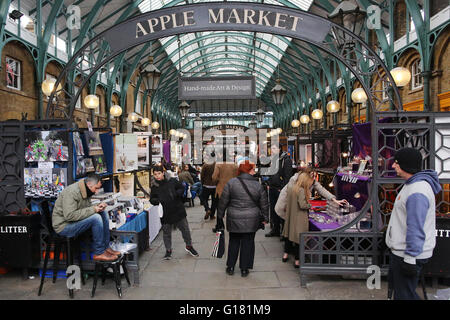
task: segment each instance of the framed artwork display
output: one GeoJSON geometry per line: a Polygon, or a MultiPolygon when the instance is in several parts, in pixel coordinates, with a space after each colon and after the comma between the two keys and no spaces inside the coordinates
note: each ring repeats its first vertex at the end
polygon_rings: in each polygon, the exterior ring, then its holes
{"type": "Polygon", "coordinates": [[[62,190],[67,186],[67,168],[54,168],[50,169],[34,168],[24,168],[24,181],[25,197],[32,198],[53,198],[57,197],[62,190]]]}
{"type": "Polygon", "coordinates": [[[73,132],[73,141],[76,152],[76,155],[80,156],[84,156],[84,152],[83,145],[79,132],[73,132]]]}
{"type": "Polygon", "coordinates": [[[137,136],[134,134],[120,134],[115,136],[115,172],[128,171],[138,170],[138,147],[137,136]]]}
{"type": "Polygon", "coordinates": [[[68,140],[69,136],[67,131],[51,130],[53,131],[26,131],[24,135],[25,159],[26,162],[43,161],[68,161],[69,155],[68,140]]]}
{"type": "Polygon", "coordinates": [[[93,131],[84,131],[84,136],[89,155],[91,156],[96,155],[103,155],[103,151],[101,142],[99,132],[93,131]]]}

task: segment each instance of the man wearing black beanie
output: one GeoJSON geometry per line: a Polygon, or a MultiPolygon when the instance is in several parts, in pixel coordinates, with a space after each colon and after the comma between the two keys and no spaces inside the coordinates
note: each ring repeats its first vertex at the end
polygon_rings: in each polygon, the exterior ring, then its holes
{"type": "Polygon", "coordinates": [[[432,255],[435,244],[436,229],[435,224],[435,195],[441,191],[437,173],[433,170],[422,170],[422,156],[420,152],[412,148],[403,148],[395,152],[393,168],[399,177],[407,181],[396,198],[386,234],[386,244],[391,249],[389,273],[392,280],[395,300],[416,300],[420,299],[416,292],[420,272],[425,264],[432,255]]]}

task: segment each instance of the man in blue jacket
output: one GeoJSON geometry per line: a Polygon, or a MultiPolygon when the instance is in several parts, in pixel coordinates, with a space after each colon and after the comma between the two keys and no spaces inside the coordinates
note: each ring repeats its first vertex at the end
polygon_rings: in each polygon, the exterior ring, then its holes
{"type": "Polygon", "coordinates": [[[398,176],[406,180],[405,184],[397,196],[390,219],[386,235],[386,243],[391,251],[389,272],[393,280],[394,299],[419,300],[416,290],[420,273],[424,265],[432,256],[436,241],[435,212],[435,194],[440,192],[441,188],[437,174],[434,170],[422,170],[422,156],[419,151],[411,148],[402,148],[395,153],[393,166],[398,176]]]}

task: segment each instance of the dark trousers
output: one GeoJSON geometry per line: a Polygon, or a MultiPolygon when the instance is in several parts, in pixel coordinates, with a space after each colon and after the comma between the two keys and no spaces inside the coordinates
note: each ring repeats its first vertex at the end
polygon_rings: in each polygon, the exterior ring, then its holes
{"type": "Polygon", "coordinates": [[[389,279],[394,283],[389,283],[392,287],[394,292],[394,300],[421,300],[421,299],[416,292],[420,274],[425,263],[427,263],[429,259],[416,259],[417,274],[411,277],[403,274],[401,270],[401,265],[403,260],[404,259],[390,252],[389,279]]]}
{"type": "Polygon", "coordinates": [[[255,236],[255,232],[251,233],[233,233],[229,232],[229,241],[227,261],[227,267],[234,267],[237,261],[239,255],[239,267],[242,271],[242,269],[252,269],[253,267],[255,252],[255,244],[254,240],[255,236]]]}
{"type": "Polygon", "coordinates": [[[299,244],[296,243],[289,240],[290,239],[285,238],[284,252],[286,253],[290,253],[294,254],[295,258],[295,260],[299,260],[299,244]]]}
{"type": "Polygon", "coordinates": [[[216,188],[209,188],[203,187],[203,188],[201,196],[202,202],[205,209],[205,211],[211,210],[210,218],[215,216],[215,212],[218,204],[219,199],[217,195],[216,194],[216,188]],[[211,195],[211,207],[209,207],[209,205],[208,200],[211,195]]]}
{"type": "Polygon", "coordinates": [[[174,225],[176,227],[181,231],[183,239],[185,242],[186,246],[190,246],[192,245],[192,241],[188,222],[186,218],[184,218],[179,221],[172,225],[173,224],[164,224],[162,225],[163,235],[163,240],[166,250],[172,250],[172,229],[174,225]]]}
{"type": "Polygon", "coordinates": [[[269,192],[270,212],[270,216],[271,222],[272,232],[277,234],[281,234],[281,230],[284,223],[284,220],[277,215],[275,211],[275,206],[280,194],[279,190],[273,188],[269,188],[269,192]]]}

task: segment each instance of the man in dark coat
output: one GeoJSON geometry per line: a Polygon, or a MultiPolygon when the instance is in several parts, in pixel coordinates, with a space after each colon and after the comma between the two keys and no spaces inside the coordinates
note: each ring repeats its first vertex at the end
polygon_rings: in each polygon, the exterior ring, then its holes
{"type": "Polygon", "coordinates": [[[269,237],[280,236],[283,220],[276,214],[275,210],[275,206],[281,191],[288,182],[293,174],[292,163],[291,159],[285,151],[280,154],[280,148],[276,145],[271,145],[271,154],[272,160],[275,164],[275,173],[271,175],[268,181],[269,194],[270,208],[270,214],[272,230],[264,236],[269,237]]]}
{"type": "Polygon", "coordinates": [[[166,248],[166,252],[164,259],[168,260],[171,259],[172,253],[172,243],[171,239],[172,225],[178,228],[181,232],[186,245],[186,251],[193,256],[198,256],[197,252],[193,247],[188,222],[186,218],[186,212],[182,198],[184,191],[183,185],[175,179],[166,180],[164,174],[164,169],[161,165],[153,168],[154,181],[151,187],[150,201],[152,205],[157,205],[161,204],[163,208],[163,216],[161,219],[163,234],[163,240],[166,248]]]}
{"type": "Polygon", "coordinates": [[[254,239],[256,231],[260,228],[262,220],[267,224],[269,213],[269,208],[266,191],[262,186],[257,179],[252,176],[255,172],[255,165],[247,160],[239,165],[239,177],[230,179],[225,186],[219,201],[217,213],[217,224],[216,229],[223,229],[223,219],[226,210],[226,228],[229,233],[229,240],[227,264],[226,272],[231,276],[234,272],[234,267],[239,254],[240,259],[239,266],[241,270],[241,275],[245,278],[253,267],[255,251],[255,246],[254,239]],[[250,194],[248,194],[241,182],[247,187],[250,194]]]}

